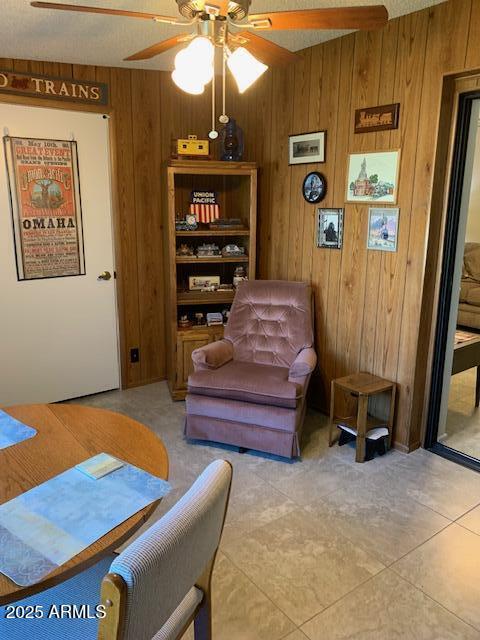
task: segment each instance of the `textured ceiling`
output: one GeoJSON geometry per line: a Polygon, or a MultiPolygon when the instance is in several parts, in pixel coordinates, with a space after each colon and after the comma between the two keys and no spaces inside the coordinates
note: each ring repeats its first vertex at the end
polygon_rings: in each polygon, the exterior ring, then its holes
{"type": "MultiPolygon", "coordinates": [[[[175,49],[146,62],[124,62],[123,58],[154,43],[173,36],[182,31],[179,27],[158,24],[148,21],[122,17],[94,15],[35,9],[30,6],[30,0],[0,0],[1,9],[0,32],[0,57],[65,62],[71,63],[153,69],[172,69],[175,49]]],[[[259,12],[327,7],[379,4],[382,0],[252,0],[251,12],[259,12]]],[[[178,16],[176,0],[63,0],[71,4],[99,6],[157,13],[178,16]]],[[[294,51],[343,35],[344,31],[287,31],[261,35],[287,48],[294,51]]],[[[391,18],[440,3],[446,0],[383,0],[391,18]]]]}

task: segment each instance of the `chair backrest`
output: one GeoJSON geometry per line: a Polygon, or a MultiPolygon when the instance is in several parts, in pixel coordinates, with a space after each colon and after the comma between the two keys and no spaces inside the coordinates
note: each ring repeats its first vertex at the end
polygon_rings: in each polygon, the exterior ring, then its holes
{"type": "Polygon", "coordinates": [[[228,323],[225,329],[225,337],[234,344],[234,358],[239,361],[290,367],[300,350],[313,345],[312,298],[311,288],[307,283],[269,280],[242,281],[238,286],[228,323]]]}
{"type": "Polygon", "coordinates": [[[228,503],[232,474],[231,464],[223,460],[217,460],[208,466],[188,491],[169,512],[131,544],[113,562],[106,580],[114,574],[121,577],[126,592],[121,605],[123,621],[121,638],[125,640],[150,640],[158,632],[212,562],[218,549],[228,503]]]}

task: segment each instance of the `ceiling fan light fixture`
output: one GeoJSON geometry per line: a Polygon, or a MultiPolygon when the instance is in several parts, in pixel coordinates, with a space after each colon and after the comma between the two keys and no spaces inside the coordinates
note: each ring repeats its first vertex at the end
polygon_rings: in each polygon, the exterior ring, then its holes
{"type": "Polygon", "coordinates": [[[262,63],[258,60],[244,47],[239,47],[227,58],[227,64],[237,84],[240,93],[243,93],[259,79],[267,70],[268,66],[262,63]]]}
{"type": "Polygon", "coordinates": [[[204,36],[196,36],[189,44],[186,49],[195,61],[198,66],[206,64],[213,64],[215,47],[209,38],[204,36]]]}
{"type": "Polygon", "coordinates": [[[171,75],[173,82],[184,92],[194,95],[199,95],[203,93],[205,89],[205,84],[197,79],[188,69],[182,68],[176,68],[171,75]]]}
{"type": "Polygon", "coordinates": [[[208,38],[200,36],[196,38],[186,47],[179,52],[175,58],[175,69],[172,74],[172,79],[179,88],[188,93],[195,95],[203,93],[205,86],[212,80],[214,72],[213,62],[214,58],[214,46],[208,38]]]}

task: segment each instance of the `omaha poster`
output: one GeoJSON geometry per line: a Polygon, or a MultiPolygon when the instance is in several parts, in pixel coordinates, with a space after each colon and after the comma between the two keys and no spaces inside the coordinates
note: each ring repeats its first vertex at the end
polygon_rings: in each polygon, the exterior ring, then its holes
{"type": "Polygon", "coordinates": [[[11,137],[6,136],[4,140],[9,179],[18,279],[25,280],[81,275],[85,274],[83,238],[77,152],[76,142],[72,141],[11,137]]]}

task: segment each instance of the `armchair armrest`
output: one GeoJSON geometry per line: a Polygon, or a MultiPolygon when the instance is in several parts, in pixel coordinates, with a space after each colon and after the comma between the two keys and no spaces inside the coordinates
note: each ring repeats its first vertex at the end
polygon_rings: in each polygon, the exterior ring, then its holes
{"type": "Polygon", "coordinates": [[[192,358],[195,370],[206,369],[216,369],[224,365],[233,359],[234,352],[232,343],[229,341],[224,339],[219,341],[213,342],[194,350],[192,353],[192,358]]]}
{"type": "Polygon", "coordinates": [[[289,378],[301,378],[310,375],[313,371],[316,365],[317,360],[316,351],[310,347],[301,350],[290,367],[289,372],[289,378]]]}

